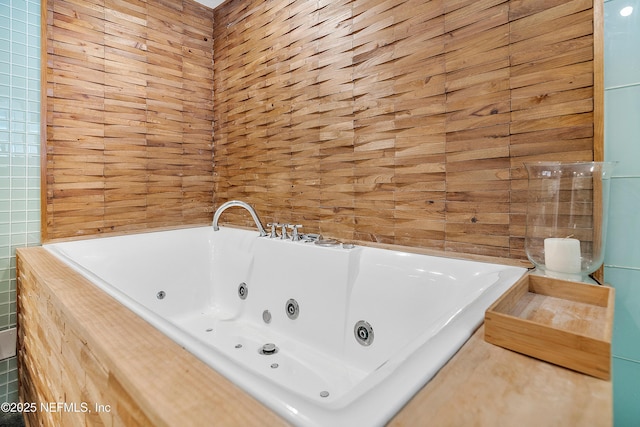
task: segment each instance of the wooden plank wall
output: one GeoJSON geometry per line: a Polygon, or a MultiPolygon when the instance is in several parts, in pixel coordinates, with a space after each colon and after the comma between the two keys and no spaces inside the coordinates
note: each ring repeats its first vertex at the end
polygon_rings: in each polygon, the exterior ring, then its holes
{"type": "MultiPolygon", "coordinates": [[[[228,199],[242,199],[254,205],[264,222],[274,221],[304,224],[304,230],[346,240],[371,241],[504,257],[524,258],[526,175],[524,160],[593,160],[594,106],[593,10],[591,1],[531,0],[339,0],[325,3],[299,0],[230,0],[212,11],[189,0],[47,0],[47,131],[44,197],[46,203],[43,239],[210,222],[213,209],[228,199]]],[[[223,215],[223,221],[251,226],[251,219],[238,208],[223,215]]]]}
{"type": "Polygon", "coordinates": [[[188,0],[47,0],[46,16],[47,40],[43,66],[46,70],[46,157],[44,172],[43,198],[46,202],[46,214],[43,223],[43,240],[72,236],[210,222],[213,196],[212,134],[213,130],[212,10],[188,0]]]}
{"type": "MultiPolygon", "coordinates": [[[[214,142],[215,206],[233,198],[251,202],[264,220],[304,224],[305,230],[347,240],[372,241],[505,257],[525,258],[524,246],[527,176],[522,162],[536,160],[584,161],[593,159],[594,133],[594,106],[593,15],[592,2],[584,0],[402,0],[270,1],[230,0],[215,10],[214,48],[214,142]]],[[[222,219],[231,223],[251,225],[251,219],[240,210],[229,210],[222,219]]]]}

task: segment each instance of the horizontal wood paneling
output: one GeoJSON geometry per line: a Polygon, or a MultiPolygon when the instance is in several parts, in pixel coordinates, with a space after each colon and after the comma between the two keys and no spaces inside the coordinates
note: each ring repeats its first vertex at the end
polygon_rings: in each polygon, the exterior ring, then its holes
{"type": "Polygon", "coordinates": [[[47,0],[46,84],[46,217],[43,227],[44,240],[71,236],[135,230],[185,224],[207,223],[211,220],[213,189],[212,145],[213,139],[213,41],[213,11],[192,1],[86,0],[47,0]]]}
{"type": "MultiPolygon", "coordinates": [[[[430,247],[451,251],[524,258],[524,221],[527,182],[524,160],[593,160],[593,14],[591,1],[486,0],[392,1],[362,0],[330,2],[230,0],[215,10],[214,91],[215,131],[215,205],[230,199],[243,199],[254,205],[265,221],[304,223],[305,229],[344,239],[430,247]]],[[[223,220],[251,225],[248,215],[230,210],[223,220]]]]}
{"type": "MultiPolygon", "coordinates": [[[[526,172],[522,162],[536,160],[592,160],[594,149],[594,102],[593,12],[591,1],[483,0],[343,0],[331,2],[230,0],[212,11],[189,1],[50,0],[48,5],[47,86],[46,238],[209,222],[214,208],[228,199],[242,199],[252,204],[264,220],[305,224],[303,230],[347,240],[368,241],[505,257],[524,258],[526,172]]],[[[226,212],[222,221],[251,226],[251,219],[239,209],[226,212]]]]}

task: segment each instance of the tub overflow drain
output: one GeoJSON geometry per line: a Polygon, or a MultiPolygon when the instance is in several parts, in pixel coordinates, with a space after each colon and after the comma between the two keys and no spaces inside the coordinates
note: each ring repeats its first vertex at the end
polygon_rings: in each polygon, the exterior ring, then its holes
{"type": "Polygon", "coordinates": [[[262,316],[264,322],[268,324],[269,323],[271,322],[272,316],[269,310],[264,310],[262,316]]]}
{"type": "Polygon", "coordinates": [[[271,355],[277,353],[278,349],[274,343],[267,343],[262,346],[262,347],[259,352],[264,355],[271,355]]]}
{"type": "Polygon", "coordinates": [[[165,291],[158,291],[156,295],[157,299],[161,300],[165,298],[166,294],[165,291]]]}
{"type": "Polygon", "coordinates": [[[363,320],[359,320],[355,325],[354,330],[354,334],[356,339],[360,344],[364,346],[368,346],[372,343],[374,338],[374,334],[373,329],[369,323],[363,320]]]}

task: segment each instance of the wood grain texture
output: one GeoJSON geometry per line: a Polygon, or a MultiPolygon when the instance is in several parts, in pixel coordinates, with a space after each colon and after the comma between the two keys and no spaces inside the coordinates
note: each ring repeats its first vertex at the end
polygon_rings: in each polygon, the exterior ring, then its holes
{"type": "MultiPolygon", "coordinates": [[[[334,2],[229,0],[213,11],[189,1],[51,0],[47,1],[46,88],[47,93],[44,240],[80,235],[122,232],[210,221],[214,208],[229,199],[241,199],[253,205],[264,220],[305,224],[305,230],[341,239],[429,248],[454,252],[523,259],[527,180],[523,162],[539,160],[581,161],[594,159],[594,145],[602,145],[597,133],[602,119],[593,90],[602,73],[596,57],[599,20],[590,1],[473,0],[343,0],[334,2]]],[[[238,225],[250,225],[249,215],[232,209],[223,220],[238,225]]]]}
{"type": "Polygon", "coordinates": [[[402,411],[387,424],[391,427],[431,425],[463,427],[468,426],[563,426],[568,425],[609,427],[613,425],[612,383],[552,365],[483,341],[484,327],[481,327],[439,373],[405,405],[402,411]]]}
{"type": "Polygon", "coordinates": [[[610,380],[612,363],[611,348],[614,314],[614,288],[575,282],[557,280],[535,275],[526,275],[486,310],[485,318],[485,341],[606,380],[610,380]]]}
{"type": "Polygon", "coordinates": [[[213,127],[213,11],[192,1],[48,0],[46,4],[47,33],[45,46],[46,131],[43,199],[46,203],[43,233],[43,241],[62,237],[130,231],[174,225],[208,223],[211,218],[213,191],[212,137],[213,127]]]}
{"type": "MultiPolygon", "coordinates": [[[[368,241],[512,258],[524,258],[524,221],[527,185],[524,160],[593,160],[594,102],[593,12],[591,2],[582,0],[537,2],[488,0],[388,1],[360,0],[326,3],[231,0],[214,10],[215,206],[234,198],[252,203],[266,221],[305,223],[306,229],[346,240],[368,241]]],[[[242,212],[229,212],[224,221],[249,226],[250,218],[242,212]]]]}

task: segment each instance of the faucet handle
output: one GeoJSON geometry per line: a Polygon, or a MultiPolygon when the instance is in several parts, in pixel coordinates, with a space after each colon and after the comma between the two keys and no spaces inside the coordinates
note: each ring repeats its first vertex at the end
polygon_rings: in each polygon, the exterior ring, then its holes
{"type": "Polygon", "coordinates": [[[293,241],[299,241],[301,240],[300,236],[298,232],[298,229],[302,228],[303,226],[299,224],[295,225],[289,224],[289,226],[292,230],[291,239],[293,241]]]}
{"type": "Polygon", "coordinates": [[[282,224],[276,224],[276,225],[281,227],[281,232],[280,239],[285,240],[289,239],[288,233],[287,232],[287,228],[291,225],[289,224],[284,223],[282,224]]]}
{"type": "Polygon", "coordinates": [[[268,223],[266,226],[271,228],[269,236],[269,238],[277,238],[278,236],[277,237],[276,227],[280,226],[282,224],[274,223],[268,223]]]}

